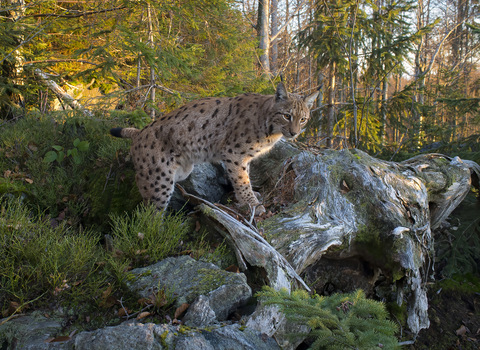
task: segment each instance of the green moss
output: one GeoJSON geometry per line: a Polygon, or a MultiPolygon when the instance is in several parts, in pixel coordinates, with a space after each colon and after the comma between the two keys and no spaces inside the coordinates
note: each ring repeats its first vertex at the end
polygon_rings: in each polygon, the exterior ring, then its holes
{"type": "Polygon", "coordinates": [[[386,304],[386,307],[390,314],[394,316],[402,325],[406,325],[406,321],[408,316],[407,309],[407,303],[405,302],[404,301],[400,307],[396,301],[393,301],[386,304]]]}
{"type": "Polygon", "coordinates": [[[191,227],[184,222],[184,216],[181,214],[176,214],[172,213],[167,215],[165,211],[158,212],[154,204],[146,206],[142,203],[131,213],[125,213],[122,215],[110,215],[113,228],[112,235],[114,247],[123,253],[124,258],[128,259],[134,263],[135,267],[145,266],[146,264],[161,260],[172,254],[177,252],[178,244],[180,241],[184,240],[191,227]]]}
{"type": "Polygon", "coordinates": [[[359,228],[358,232],[355,239],[355,242],[363,247],[367,250],[370,255],[378,259],[383,258],[385,251],[384,245],[381,241],[380,236],[380,231],[376,227],[370,226],[364,226],[359,228]]]}
{"type": "Polygon", "coordinates": [[[56,228],[52,228],[49,223],[39,217],[32,217],[30,210],[18,200],[0,199],[0,243],[0,257],[0,284],[2,288],[0,295],[0,309],[4,310],[8,305],[9,300],[17,301],[21,304],[28,303],[40,296],[47,300],[53,297],[75,303],[95,296],[106,284],[106,277],[97,273],[100,266],[96,264],[103,259],[103,253],[98,244],[98,240],[92,232],[75,233],[64,224],[56,228]]]}
{"type": "Polygon", "coordinates": [[[110,223],[109,218],[110,215],[121,215],[125,213],[133,212],[137,205],[143,201],[136,185],[135,178],[135,172],[132,164],[128,163],[121,166],[115,163],[110,167],[100,167],[88,175],[88,183],[85,195],[89,200],[90,206],[90,211],[88,217],[85,221],[87,225],[94,226],[101,231],[108,231],[110,223]]]}
{"type": "Polygon", "coordinates": [[[226,280],[226,276],[228,273],[222,270],[215,270],[202,268],[198,270],[198,277],[193,278],[192,283],[194,286],[196,283],[195,291],[199,294],[205,294],[225,284],[226,280]]]}
{"type": "Polygon", "coordinates": [[[136,275],[131,273],[128,273],[127,275],[126,273],[125,280],[129,282],[133,282],[137,280],[139,276],[136,275]]]}
{"type": "Polygon", "coordinates": [[[191,330],[191,328],[189,327],[184,325],[180,325],[179,329],[178,330],[179,333],[184,335],[188,334],[191,330]]]}
{"type": "Polygon", "coordinates": [[[470,273],[464,275],[456,274],[450,278],[446,278],[441,281],[435,283],[435,290],[441,288],[445,291],[454,291],[458,293],[465,294],[480,293],[480,279],[476,276],[470,273]]]}
{"type": "Polygon", "coordinates": [[[369,227],[365,226],[360,228],[355,239],[355,243],[358,249],[364,251],[365,256],[369,258],[373,262],[388,269],[391,274],[393,282],[400,279],[405,275],[403,269],[397,264],[392,261],[391,254],[402,250],[402,242],[399,240],[393,240],[393,237],[388,237],[388,240],[382,239],[382,232],[389,229],[388,228],[379,223],[371,222],[369,227]]]}
{"type": "Polygon", "coordinates": [[[20,181],[12,179],[6,179],[2,177],[0,180],[0,196],[6,194],[10,194],[18,198],[27,198],[33,200],[31,191],[27,183],[23,181],[20,181]]]}
{"type": "Polygon", "coordinates": [[[440,167],[446,165],[448,165],[450,163],[446,158],[440,157],[436,157],[438,158],[434,158],[433,161],[436,165],[440,167]]]}
{"type": "Polygon", "coordinates": [[[167,350],[169,349],[166,339],[170,331],[166,330],[160,335],[160,342],[163,348],[167,350]]]}

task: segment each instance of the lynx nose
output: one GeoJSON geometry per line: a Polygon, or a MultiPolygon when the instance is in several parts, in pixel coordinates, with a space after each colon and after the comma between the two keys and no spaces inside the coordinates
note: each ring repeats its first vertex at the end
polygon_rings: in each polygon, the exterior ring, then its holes
{"type": "Polygon", "coordinates": [[[296,132],[295,134],[292,130],[285,130],[284,136],[289,139],[294,137],[296,136],[296,132]]]}
{"type": "Polygon", "coordinates": [[[291,136],[289,137],[295,137],[299,132],[300,131],[295,129],[297,128],[290,128],[289,132],[291,136]]]}

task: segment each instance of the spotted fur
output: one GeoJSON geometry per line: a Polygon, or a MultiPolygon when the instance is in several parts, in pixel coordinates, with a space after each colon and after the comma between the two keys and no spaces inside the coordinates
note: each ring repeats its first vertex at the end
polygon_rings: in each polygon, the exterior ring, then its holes
{"type": "Polygon", "coordinates": [[[288,93],[281,82],[277,87],[275,95],[244,94],[231,98],[205,98],[191,102],[158,119],[141,130],[133,128],[115,128],[110,131],[113,136],[132,139],[131,155],[136,171],[136,181],[141,194],[145,201],[153,201],[159,209],[167,206],[174,189],[174,183],[183,180],[191,173],[195,164],[206,162],[223,161],[235,191],[238,202],[242,205],[247,204],[255,208],[259,203],[252,190],[248,174],[250,161],[268,151],[283,137],[288,139],[296,137],[301,132],[310,116],[310,110],[318,93],[305,97],[288,93]]]}

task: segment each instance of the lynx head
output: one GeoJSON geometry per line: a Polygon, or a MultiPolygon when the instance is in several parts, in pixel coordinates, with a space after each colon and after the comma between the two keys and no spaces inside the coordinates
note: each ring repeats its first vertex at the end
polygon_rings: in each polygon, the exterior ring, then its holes
{"type": "Polygon", "coordinates": [[[314,102],[318,95],[318,91],[308,96],[304,97],[294,94],[288,93],[283,83],[281,81],[277,86],[274,98],[274,103],[271,117],[267,120],[270,134],[276,134],[281,133],[286,139],[292,139],[298,136],[306,125],[310,117],[310,110],[314,102]]]}

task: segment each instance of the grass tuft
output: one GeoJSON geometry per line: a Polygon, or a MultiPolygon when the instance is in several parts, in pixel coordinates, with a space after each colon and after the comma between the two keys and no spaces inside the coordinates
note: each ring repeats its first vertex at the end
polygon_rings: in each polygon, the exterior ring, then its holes
{"type": "Polygon", "coordinates": [[[28,208],[18,199],[12,199],[4,196],[0,198],[0,257],[0,287],[0,308],[5,309],[12,300],[23,304],[43,293],[47,293],[47,299],[74,298],[77,290],[84,290],[83,283],[104,283],[103,278],[99,278],[95,273],[98,267],[95,263],[101,259],[103,254],[98,244],[98,240],[95,235],[90,232],[76,233],[62,225],[56,228],[52,228],[49,221],[42,219],[31,214],[28,208]]]}
{"type": "Polygon", "coordinates": [[[147,206],[140,204],[130,216],[126,214],[122,215],[111,215],[114,253],[132,261],[135,267],[143,266],[149,263],[161,260],[179,251],[179,247],[186,238],[190,228],[183,215],[179,213],[175,214],[167,214],[163,211],[159,213],[153,204],[147,206]]]}

